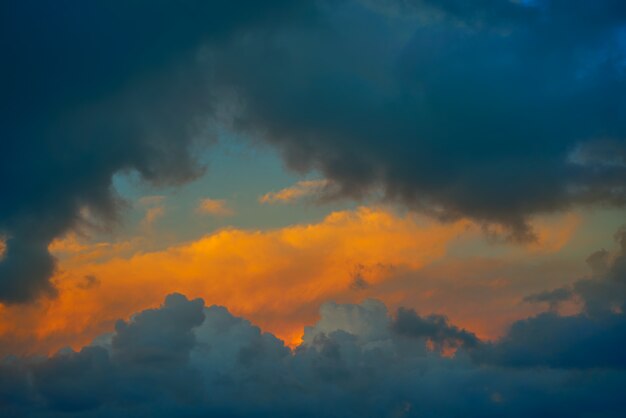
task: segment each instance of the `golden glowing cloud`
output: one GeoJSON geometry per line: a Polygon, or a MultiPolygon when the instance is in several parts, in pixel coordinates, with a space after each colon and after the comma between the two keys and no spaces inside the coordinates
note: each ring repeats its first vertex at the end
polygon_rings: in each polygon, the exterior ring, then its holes
{"type": "Polygon", "coordinates": [[[78,346],[111,327],[113,321],[145,307],[157,305],[166,293],[180,291],[192,297],[201,296],[210,304],[223,304],[235,313],[251,317],[265,328],[293,341],[300,337],[302,325],[314,321],[318,305],[329,299],[355,300],[361,297],[354,287],[356,266],[368,269],[367,280],[369,285],[374,285],[403,269],[417,269],[444,256],[448,242],[469,227],[466,221],[445,225],[429,223],[410,215],[399,217],[380,209],[361,208],[355,211],[335,212],[318,224],[295,226],[268,231],[225,229],[191,243],[172,247],[164,251],[145,253],[138,252],[129,257],[117,256],[110,246],[79,247],[75,242],[53,244],[52,250],[65,251],[55,281],[59,289],[59,297],[30,307],[2,307],[0,334],[11,334],[14,341],[36,338],[38,348],[57,349],[60,340],[78,346]],[[98,287],[89,288],[88,280],[97,281],[98,287]]]}
{"type": "MultiPolygon", "coordinates": [[[[353,211],[334,212],[317,224],[298,225],[267,231],[228,228],[213,233],[193,242],[176,245],[161,251],[142,252],[143,240],[111,244],[81,244],[75,235],[56,242],[49,247],[60,259],[59,270],[54,280],[60,292],[57,298],[26,306],[0,306],[0,344],[3,352],[50,352],[70,343],[75,349],[85,344],[97,335],[111,330],[115,321],[147,307],[158,306],[166,293],[180,292],[192,297],[203,297],[207,303],[227,306],[234,313],[252,319],[264,329],[272,332],[292,343],[298,343],[304,325],[315,322],[319,305],[329,300],[340,302],[357,302],[366,297],[379,297],[392,308],[402,304],[415,307],[426,313],[434,311],[450,313],[453,320],[462,320],[468,309],[478,309],[476,315],[461,325],[472,325],[478,320],[488,321],[499,309],[524,295],[516,284],[510,285],[511,278],[495,275],[478,261],[470,262],[448,261],[451,246],[474,246],[480,239],[480,229],[465,221],[443,224],[410,214],[399,216],[385,209],[363,207],[353,211]],[[505,291],[498,300],[490,301],[491,295],[483,291],[498,291],[499,278],[505,291]],[[481,271],[490,273],[473,281],[465,281],[481,271]],[[444,306],[447,300],[455,306],[444,306]],[[430,272],[426,277],[419,272],[430,272]]],[[[555,232],[544,231],[546,239],[569,228],[560,224],[554,227],[555,232]]]]}
{"type": "Polygon", "coordinates": [[[234,215],[233,209],[229,207],[226,200],[222,199],[215,199],[205,198],[200,201],[196,209],[198,213],[208,215],[216,216],[221,217],[225,217],[234,215]]]}

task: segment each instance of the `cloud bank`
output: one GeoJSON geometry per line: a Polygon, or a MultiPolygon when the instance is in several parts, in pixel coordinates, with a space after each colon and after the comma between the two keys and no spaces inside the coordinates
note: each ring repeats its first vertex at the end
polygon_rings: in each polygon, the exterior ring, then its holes
{"type": "MultiPolygon", "coordinates": [[[[271,331],[291,344],[299,342],[303,324],[314,321],[319,305],[329,299],[354,302],[376,291],[376,285],[392,280],[397,272],[418,269],[443,258],[450,244],[459,234],[472,235],[467,222],[443,224],[412,215],[400,216],[382,209],[362,207],[356,210],[334,212],[318,223],[295,225],[269,231],[228,228],[217,231],[192,242],[173,245],[158,251],[145,251],[145,240],[116,243],[85,244],[71,239],[56,242],[51,251],[60,258],[59,272],[54,278],[58,288],[59,297],[34,304],[0,307],[0,357],[6,353],[50,354],[64,346],[81,347],[106,329],[119,318],[126,318],[134,312],[159,304],[164,295],[178,291],[194,297],[201,297],[210,304],[225,304],[233,313],[253,319],[266,330],[271,331]],[[370,285],[369,289],[353,290],[355,265],[370,285]],[[96,276],[101,283],[95,290],[84,290],[85,276],[96,276]]],[[[402,292],[419,293],[407,285],[402,292]]],[[[475,227],[473,236],[480,235],[475,227]]]]}
{"type": "Polygon", "coordinates": [[[555,290],[526,298],[530,302],[549,303],[550,311],[514,322],[508,331],[496,341],[483,341],[470,331],[451,324],[444,315],[421,315],[412,309],[400,308],[391,315],[384,303],[370,298],[359,304],[324,303],[315,324],[305,327],[301,345],[290,350],[284,342],[219,306],[206,307],[202,299],[190,300],[178,293],[167,296],[162,306],[137,313],[128,320],[117,320],[113,333],[101,335],[79,351],[64,349],[49,357],[5,357],[0,363],[0,409],[6,417],[90,417],[175,416],[188,417],[212,415],[230,417],[258,416],[365,417],[456,417],[593,416],[620,417],[626,405],[621,392],[626,380],[626,360],[622,348],[626,342],[626,292],[617,291],[625,287],[626,230],[619,230],[615,236],[618,246],[615,252],[601,250],[588,258],[594,274],[576,282],[564,292],[555,290]],[[575,315],[560,315],[552,305],[569,297],[580,298],[583,309],[575,315]]]}
{"type": "Polygon", "coordinates": [[[623,347],[626,323],[623,313],[613,313],[592,323],[581,314],[573,317],[541,316],[516,323],[502,340],[486,344],[472,333],[449,324],[444,317],[425,316],[404,309],[391,316],[383,303],[371,299],[357,305],[328,303],[321,307],[319,322],[305,329],[303,343],[292,351],[282,341],[219,306],[206,307],[201,299],[190,300],[179,294],[170,294],[160,308],[142,311],[127,321],[118,321],[112,334],[103,335],[81,351],[63,350],[49,358],[5,358],[0,364],[0,407],[5,417],[125,417],[142,416],[305,417],[450,417],[459,415],[481,417],[566,416],[622,416],[626,404],[621,393],[626,380],[623,347]],[[573,337],[571,322],[587,321],[581,336],[573,337]],[[600,337],[592,347],[584,337],[591,331],[600,337]],[[566,349],[570,355],[553,357],[550,349],[566,349]],[[445,347],[454,349],[454,355],[443,355],[445,347]],[[605,357],[610,349],[616,356],[605,357]]]}

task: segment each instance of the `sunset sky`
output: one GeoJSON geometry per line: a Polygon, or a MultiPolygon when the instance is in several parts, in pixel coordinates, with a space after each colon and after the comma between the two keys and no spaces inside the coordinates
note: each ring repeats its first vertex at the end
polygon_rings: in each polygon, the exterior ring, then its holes
{"type": "Polygon", "coordinates": [[[491,417],[620,417],[626,414],[626,215],[626,3],[620,0],[398,0],[146,1],[10,0],[0,3],[1,80],[0,167],[0,416],[5,417],[491,417]]]}

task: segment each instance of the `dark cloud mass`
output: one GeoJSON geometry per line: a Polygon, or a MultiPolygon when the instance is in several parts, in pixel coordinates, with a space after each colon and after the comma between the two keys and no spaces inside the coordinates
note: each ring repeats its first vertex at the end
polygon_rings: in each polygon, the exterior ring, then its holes
{"type": "Polygon", "coordinates": [[[0,152],[0,237],[6,237],[7,248],[0,266],[0,303],[26,302],[43,293],[54,294],[54,289],[48,280],[56,265],[47,248],[51,241],[79,223],[81,210],[88,209],[93,217],[107,222],[115,217],[117,203],[111,179],[116,172],[136,170],[147,180],[156,185],[181,183],[195,177],[202,171],[190,153],[195,138],[205,137],[204,129],[210,109],[210,87],[203,81],[206,70],[195,64],[196,50],[201,43],[218,42],[241,29],[262,25],[265,19],[278,20],[288,9],[287,2],[222,1],[86,2],[73,0],[50,1],[4,1],[0,6],[0,42],[2,46],[0,152]]]}
{"type": "Polygon", "coordinates": [[[299,170],[318,169],[338,183],[345,195],[360,196],[373,187],[382,187],[387,197],[445,218],[467,216],[479,221],[500,223],[510,229],[515,239],[531,238],[526,219],[533,214],[566,209],[575,204],[592,203],[624,204],[625,170],[623,159],[626,135],[625,32],[626,7],[619,1],[539,1],[529,2],[489,1],[474,2],[436,1],[339,2],[322,6],[325,18],[315,32],[295,29],[267,40],[239,38],[233,47],[218,53],[215,66],[219,79],[240,94],[243,104],[236,122],[254,132],[265,132],[265,138],[282,149],[289,165],[299,170]]]}
{"type": "Polygon", "coordinates": [[[205,307],[201,299],[190,300],[179,294],[171,294],[160,308],[142,311],[128,321],[119,321],[113,334],[103,335],[78,352],[66,349],[49,358],[6,358],[0,362],[0,411],[3,417],[203,417],[431,417],[622,416],[626,403],[623,397],[626,372],[623,349],[626,322],[622,313],[613,313],[595,322],[586,316],[560,317],[553,312],[516,323],[502,340],[484,344],[472,333],[449,324],[445,318],[436,316],[423,317],[410,310],[399,310],[393,318],[382,303],[371,299],[359,305],[325,304],[318,324],[306,328],[302,345],[291,351],[283,342],[218,306],[205,307]],[[454,357],[441,356],[445,347],[457,349],[454,357]]]}
{"type": "Polygon", "coordinates": [[[135,170],[154,184],[180,183],[200,173],[189,152],[195,140],[217,120],[279,147],[290,167],[303,171],[317,169],[337,185],[343,196],[362,197],[373,188],[382,188],[387,197],[444,219],[466,216],[481,222],[503,224],[517,240],[533,237],[526,220],[534,214],[567,209],[576,204],[625,204],[626,79],[626,6],[619,0],[454,1],[450,0],[291,1],[82,2],[78,1],[38,2],[3,1],[0,10],[3,65],[1,70],[2,108],[0,163],[0,235],[8,237],[5,256],[0,266],[0,301],[23,302],[54,290],[48,280],[55,264],[47,250],[49,242],[78,224],[83,207],[104,221],[114,218],[116,203],[110,177],[118,171],[135,170]]]}

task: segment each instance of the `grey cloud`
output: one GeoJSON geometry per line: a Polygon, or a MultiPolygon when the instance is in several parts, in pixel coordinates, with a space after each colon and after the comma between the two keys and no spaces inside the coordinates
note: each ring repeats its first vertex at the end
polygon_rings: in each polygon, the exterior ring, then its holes
{"type": "Polygon", "coordinates": [[[435,344],[440,349],[444,347],[456,348],[461,346],[465,348],[473,348],[479,344],[478,338],[472,333],[449,324],[447,318],[441,315],[430,315],[426,317],[421,317],[412,309],[399,308],[396,319],[393,325],[396,332],[401,335],[405,335],[411,337],[417,337],[426,338],[435,344]]]}
{"type": "MultiPolygon", "coordinates": [[[[339,186],[345,196],[360,197],[380,186],[388,198],[446,219],[467,216],[480,221],[505,225],[519,239],[533,238],[525,220],[534,214],[562,210],[581,203],[624,204],[624,168],[618,164],[585,165],[572,162],[569,155],[578,147],[593,149],[599,138],[613,138],[610,150],[622,154],[626,130],[623,100],[625,96],[623,28],[626,21],[623,3],[609,0],[591,3],[551,1],[523,2],[496,1],[474,2],[437,1],[395,2],[412,9],[413,14],[385,14],[358,1],[322,6],[324,20],[314,31],[290,28],[272,38],[237,38],[229,49],[216,51],[214,64],[218,84],[239,95],[242,104],[234,123],[254,135],[265,132],[265,139],[278,146],[292,168],[304,171],[316,168],[339,186]],[[429,19],[433,8],[443,18],[429,19]]],[[[593,160],[604,159],[607,153],[593,151],[593,160]]]]}
{"type": "Polygon", "coordinates": [[[599,250],[588,257],[587,261],[592,271],[592,276],[575,281],[572,286],[529,296],[525,300],[536,302],[548,302],[552,311],[528,319],[515,322],[505,337],[496,344],[488,344],[473,354],[482,361],[503,365],[524,367],[539,366],[578,368],[626,368],[626,359],[621,348],[626,344],[626,322],[624,312],[626,312],[626,230],[622,228],[615,233],[616,251],[599,250]],[[582,304],[582,310],[578,315],[562,316],[557,313],[558,304],[568,300],[579,300],[582,304]]]}
{"type": "Polygon", "coordinates": [[[551,310],[556,310],[562,302],[572,299],[573,295],[572,290],[565,288],[559,288],[551,290],[542,292],[530,295],[524,298],[524,302],[537,303],[547,303],[551,310]]]}
{"type": "Polygon", "coordinates": [[[586,277],[576,281],[570,286],[566,288],[558,288],[538,294],[529,295],[525,300],[531,302],[548,302],[551,308],[557,308],[560,303],[568,300],[579,299],[583,304],[584,314],[592,316],[601,316],[614,311],[622,312],[626,307],[626,228],[622,227],[616,232],[614,237],[618,248],[612,252],[602,249],[591,254],[586,261],[592,273],[590,277],[586,277]]]}
{"type": "Polygon", "coordinates": [[[494,344],[489,344],[472,354],[478,362],[513,367],[542,367],[584,369],[592,368],[621,369],[626,368],[626,359],[621,348],[626,342],[626,321],[623,314],[607,313],[600,317],[591,317],[585,314],[570,316],[560,316],[551,312],[514,323],[509,331],[501,340],[494,344]]]}
{"type": "Polygon", "coordinates": [[[115,333],[78,352],[64,350],[49,358],[8,358],[0,362],[0,407],[4,416],[55,417],[211,416],[238,417],[250,416],[359,417],[438,417],[459,416],[493,417],[552,416],[621,416],[625,405],[620,391],[626,381],[621,341],[626,323],[620,313],[599,324],[578,317],[562,318],[550,313],[516,323],[504,338],[491,344],[478,341],[474,335],[449,324],[441,317],[421,317],[408,309],[391,316],[383,303],[372,300],[356,305],[325,304],[321,309],[319,322],[305,330],[304,343],[292,351],[282,341],[218,306],[204,307],[203,302],[175,294],[167,297],[163,307],[140,312],[130,320],[118,322],[115,333]],[[428,348],[427,339],[460,341],[455,357],[447,358],[428,348]],[[548,362],[537,362],[536,353],[553,355],[548,362]],[[602,345],[614,344],[613,357],[607,357],[602,345]],[[526,342],[524,347],[511,347],[512,340],[526,342]]]}
{"type": "Polygon", "coordinates": [[[7,237],[5,257],[0,262],[0,303],[28,302],[41,295],[54,295],[54,289],[49,280],[55,268],[55,262],[47,249],[50,242],[81,223],[80,210],[87,208],[96,219],[108,224],[116,218],[119,201],[112,186],[112,176],[119,172],[137,171],[146,180],[155,185],[178,184],[194,178],[203,172],[191,154],[195,142],[211,142],[206,131],[212,108],[206,68],[198,64],[196,56],[199,45],[219,43],[233,34],[281,20],[291,9],[288,1],[263,2],[243,1],[134,2],[129,5],[123,2],[63,0],[56,2],[4,1],[0,7],[0,36],[4,62],[0,73],[2,123],[0,129],[0,236],[7,237]]]}
{"type": "Polygon", "coordinates": [[[488,0],[476,2],[418,0],[374,2],[364,1],[242,1],[137,2],[123,6],[115,2],[66,0],[48,4],[30,1],[3,1],[0,16],[5,64],[0,75],[3,90],[0,161],[0,235],[8,237],[5,257],[0,264],[0,300],[6,303],[24,302],[55,291],[48,280],[55,267],[46,245],[81,222],[80,210],[85,207],[106,223],[115,218],[118,204],[110,179],[117,172],[135,170],[154,185],[179,184],[202,173],[190,152],[196,141],[229,119],[231,128],[276,145],[291,168],[302,171],[317,169],[338,187],[339,195],[360,198],[380,187],[386,197],[445,220],[462,216],[506,226],[515,239],[533,239],[526,220],[534,214],[568,209],[577,204],[624,205],[625,78],[624,73],[626,7],[619,0],[579,1],[549,0],[526,1],[488,0]]]}

